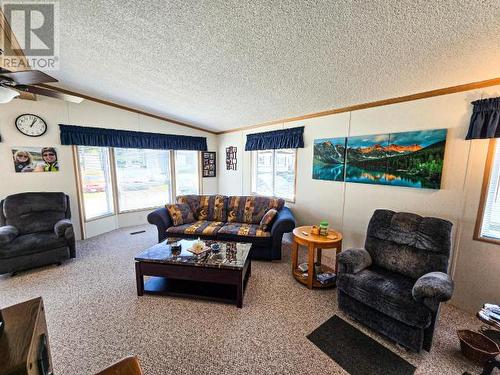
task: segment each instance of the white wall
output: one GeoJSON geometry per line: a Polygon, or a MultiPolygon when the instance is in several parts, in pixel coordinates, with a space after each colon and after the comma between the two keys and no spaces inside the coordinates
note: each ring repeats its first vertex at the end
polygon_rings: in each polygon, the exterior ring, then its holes
{"type": "MultiPolygon", "coordinates": [[[[374,208],[387,208],[446,218],[454,223],[454,249],[452,269],[456,290],[452,303],[473,313],[485,301],[500,301],[500,246],[472,240],[487,149],[487,141],[464,141],[472,106],[470,102],[481,97],[500,96],[499,86],[483,90],[461,93],[347,113],[215,136],[210,134],[88,101],[78,105],[45,98],[35,102],[17,100],[0,106],[0,198],[22,191],[63,191],[70,195],[75,228],[79,237],[79,220],[76,187],[71,147],[60,145],[58,123],[164,133],[207,136],[209,150],[218,150],[218,178],[203,178],[203,194],[249,194],[251,189],[251,153],[243,151],[247,133],[305,125],[305,148],[298,150],[296,203],[290,205],[300,224],[316,223],[324,219],[344,233],[344,248],[363,245],[367,225],[374,208]],[[350,136],[437,128],[449,128],[446,150],[442,189],[438,191],[386,186],[312,180],[312,143],[315,138],[350,136]],[[56,173],[16,174],[13,169],[11,151],[12,146],[57,146],[62,171],[56,173]],[[48,132],[40,138],[25,137],[15,129],[14,120],[21,113],[36,113],[48,122],[48,132]],[[227,171],[225,167],[225,147],[238,146],[238,167],[237,171],[227,171]]],[[[147,211],[119,215],[86,224],[86,234],[90,236],[119,227],[145,223],[147,211]]]]}
{"type": "MultiPolygon", "coordinates": [[[[448,219],[454,223],[454,252],[451,267],[456,283],[456,291],[452,303],[472,312],[488,300],[500,302],[500,247],[472,240],[473,230],[476,217],[487,145],[484,141],[464,141],[472,108],[470,102],[479,98],[500,95],[500,86],[478,91],[472,91],[317,118],[250,130],[231,133],[219,136],[219,154],[223,155],[227,146],[236,146],[243,151],[247,133],[300,126],[305,126],[304,138],[305,148],[298,150],[297,168],[296,201],[291,207],[300,225],[317,223],[321,220],[328,220],[331,226],[341,231],[344,236],[343,248],[363,246],[368,222],[375,208],[386,208],[398,211],[405,211],[448,219]],[[430,129],[447,128],[448,132],[441,190],[436,190],[312,180],[313,139],[320,138],[351,136],[430,129]]],[[[248,194],[251,188],[251,152],[238,152],[238,171],[226,171],[223,157],[219,157],[219,191],[224,194],[248,194]]]]}
{"type": "MultiPolygon", "coordinates": [[[[163,121],[89,101],[85,101],[80,104],[74,104],[47,98],[39,97],[37,101],[15,100],[7,104],[0,104],[0,134],[2,138],[0,145],[0,200],[10,194],[28,191],[61,191],[67,193],[71,199],[72,218],[75,228],[77,239],[81,237],[75,175],[71,146],[61,146],[59,136],[59,123],[65,124],[171,134],[180,134],[207,137],[208,150],[217,150],[217,140],[215,135],[163,121]],[[57,148],[60,166],[60,171],[56,173],[15,173],[13,168],[11,148],[15,146],[53,146],[57,148]],[[24,113],[32,113],[40,116],[48,123],[48,132],[42,136],[37,138],[27,137],[18,132],[14,124],[16,117],[24,113]]],[[[90,222],[85,224],[86,237],[90,237],[116,228],[146,223],[146,217],[150,210],[117,215],[104,219],[90,222]]],[[[202,185],[203,193],[212,194],[218,191],[217,178],[204,178],[202,185]]]]}

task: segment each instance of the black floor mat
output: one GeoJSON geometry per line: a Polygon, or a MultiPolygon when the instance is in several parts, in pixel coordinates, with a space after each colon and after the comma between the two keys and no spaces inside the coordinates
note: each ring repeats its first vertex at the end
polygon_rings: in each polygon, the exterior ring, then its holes
{"type": "Polygon", "coordinates": [[[356,328],[339,317],[335,315],[306,337],[331,358],[345,370],[353,375],[400,375],[413,374],[416,368],[405,360],[356,328]]]}

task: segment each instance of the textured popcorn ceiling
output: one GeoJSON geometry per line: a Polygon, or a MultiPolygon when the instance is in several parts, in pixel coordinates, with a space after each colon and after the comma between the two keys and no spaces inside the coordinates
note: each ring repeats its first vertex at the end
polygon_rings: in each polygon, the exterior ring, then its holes
{"type": "Polygon", "coordinates": [[[491,78],[500,76],[500,0],[462,0],[338,1],[191,0],[156,1],[90,0],[60,0],[61,70],[53,73],[65,88],[131,106],[217,131],[335,108],[491,78]]]}

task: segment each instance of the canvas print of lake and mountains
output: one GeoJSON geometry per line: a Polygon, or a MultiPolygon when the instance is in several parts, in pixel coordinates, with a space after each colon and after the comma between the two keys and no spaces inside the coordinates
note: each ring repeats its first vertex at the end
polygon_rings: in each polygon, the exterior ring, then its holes
{"type": "Polygon", "coordinates": [[[318,139],[314,140],[313,169],[313,179],[337,181],[344,181],[345,155],[347,138],[342,138],[318,139]]]}
{"type": "Polygon", "coordinates": [[[344,138],[318,139],[314,141],[313,174],[313,179],[351,182],[435,189],[440,189],[446,139],[447,129],[431,130],[363,136],[344,138]]]}

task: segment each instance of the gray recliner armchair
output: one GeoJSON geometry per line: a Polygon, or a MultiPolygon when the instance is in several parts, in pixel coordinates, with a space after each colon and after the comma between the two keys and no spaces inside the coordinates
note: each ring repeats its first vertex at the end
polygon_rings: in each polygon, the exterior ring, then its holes
{"type": "Polygon", "coordinates": [[[0,202],[0,274],[11,273],[50,264],[59,264],[68,259],[76,257],[75,248],[75,240],[70,210],[69,197],[63,193],[43,192],[39,193],[29,192],[9,196],[0,202]]]}
{"type": "Polygon", "coordinates": [[[349,249],[339,254],[338,289],[338,298],[339,308],[356,320],[383,334],[406,348],[418,352],[422,349],[430,351],[440,303],[450,299],[453,292],[453,283],[447,272],[450,253],[452,223],[446,220],[402,212],[398,213],[388,210],[376,210],[370,220],[364,249],[349,249]]]}

